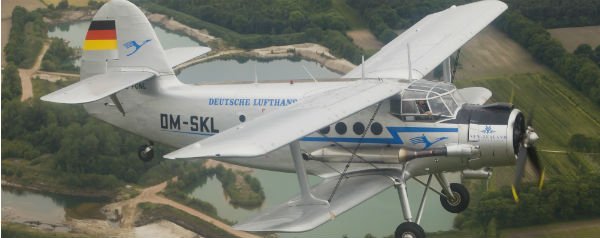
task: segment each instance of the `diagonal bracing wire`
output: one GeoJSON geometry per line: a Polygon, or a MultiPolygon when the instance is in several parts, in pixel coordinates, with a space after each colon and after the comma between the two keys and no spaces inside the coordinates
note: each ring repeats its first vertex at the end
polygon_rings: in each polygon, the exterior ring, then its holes
{"type": "MultiPolygon", "coordinates": [[[[328,200],[331,203],[333,197],[338,188],[346,174],[348,169],[349,169],[350,165],[355,157],[361,158],[362,160],[367,162],[373,166],[373,167],[377,168],[376,166],[356,154],[363,140],[370,128],[382,104],[382,102],[378,103],[376,108],[365,129],[353,151],[351,153],[351,157],[346,165],[335,186],[328,200]]],[[[342,146],[342,148],[346,149],[346,148],[342,146]]]]}

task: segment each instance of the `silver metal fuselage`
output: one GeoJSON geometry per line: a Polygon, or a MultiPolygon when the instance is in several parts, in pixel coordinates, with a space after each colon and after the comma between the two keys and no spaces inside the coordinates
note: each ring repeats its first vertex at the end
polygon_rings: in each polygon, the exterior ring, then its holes
{"type": "MultiPolygon", "coordinates": [[[[185,146],[260,116],[284,108],[293,103],[313,94],[344,86],[349,81],[315,82],[293,82],[198,85],[191,85],[180,83],[174,75],[167,75],[143,82],[121,91],[117,94],[126,114],[122,115],[108,98],[83,105],[86,110],[93,116],[125,130],[157,142],[178,148],[185,146]]],[[[419,150],[455,144],[469,144],[480,147],[480,155],[476,157],[462,156],[432,157],[421,158],[410,161],[405,171],[414,176],[432,173],[457,171],[486,167],[512,165],[515,159],[512,138],[512,122],[519,110],[513,109],[507,125],[493,125],[463,124],[436,122],[406,122],[391,114],[389,100],[384,100],[373,121],[383,125],[383,131],[378,136],[369,130],[362,140],[361,133],[354,133],[353,126],[357,121],[367,126],[377,107],[373,105],[340,121],[346,124],[347,130],[344,134],[337,133],[333,125],[325,136],[315,133],[300,139],[302,152],[310,153],[325,148],[339,148],[340,144],[352,151],[360,141],[360,151],[374,151],[384,156],[397,156],[398,149],[405,148],[419,150]],[[482,130],[486,126],[490,128],[482,130]]],[[[218,158],[221,160],[248,167],[286,172],[294,172],[294,165],[287,145],[264,156],[256,158],[218,158]]],[[[349,157],[322,161],[309,160],[305,162],[308,173],[324,177],[339,175],[344,168],[349,157]]],[[[389,169],[402,170],[403,163],[367,163],[355,158],[348,171],[358,171],[372,169],[389,169]]]]}

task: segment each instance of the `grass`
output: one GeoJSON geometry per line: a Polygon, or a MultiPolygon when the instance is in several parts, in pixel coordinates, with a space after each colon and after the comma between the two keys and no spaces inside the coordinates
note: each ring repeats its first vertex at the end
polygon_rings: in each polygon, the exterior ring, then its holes
{"type": "Polygon", "coordinates": [[[573,237],[584,238],[598,237],[600,230],[600,220],[590,220],[588,221],[578,221],[552,224],[537,226],[502,230],[500,233],[502,238],[515,237],[528,237],[551,238],[573,237]]]}
{"type": "Polygon", "coordinates": [[[333,8],[343,16],[351,29],[366,29],[367,25],[360,16],[356,10],[355,10],[346,4],[346,0],[333,0],[332,3],[333,8]]]}
{"type": "MultiPolygon", "coordinates": [[[[600,137],[600,108],[569,85],[558,76],[552,73],[546,74],[521,74],[505,77],[464,80],[454,82],[459,88],[477,86],[488,88],[493,92],[492,101],[499,102],[509,102],[512,97],[517,108],[525,113],[527,119],[532,111],[534,114],[533,125],[540,137],[537,145],[540,156],[545,165],[549,178],[554,174],[574,174],[579,172],[582,167],[589,169],[598,169],[600,165],[600,160],[598,156],[575,153],[570,156],[565,153],[555,153],[543,152],[546,150],[567,151],[569,140],[573,134],[581,134],[591,137],[600,137]]],[[[495,177],[505,181],[499,181],[499,185],[511,184],[513,168],[499,168],[494,171],[495,177]]]]}

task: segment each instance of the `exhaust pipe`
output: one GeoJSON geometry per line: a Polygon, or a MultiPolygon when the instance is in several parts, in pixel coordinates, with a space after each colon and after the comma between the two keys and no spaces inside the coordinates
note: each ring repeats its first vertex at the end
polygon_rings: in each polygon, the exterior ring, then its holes
{"type": "Polygon", "coordinates": [[[492,169],[490,168],[481,168],[483,169],[475,170],[471,170],[467,169],[462,171],[461,174],[462,179],[480,179],[485,180],[489,179],[492,175],[492,169]]]}

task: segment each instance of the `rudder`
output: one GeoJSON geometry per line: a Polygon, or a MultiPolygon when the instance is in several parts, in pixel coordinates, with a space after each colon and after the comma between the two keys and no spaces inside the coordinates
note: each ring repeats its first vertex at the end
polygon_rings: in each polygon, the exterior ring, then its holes
{"type": "Polygon", "coordinates": [[[85,79],[94,75],[106,73],[108,71],[117,70],[125,68],[147,68],[161,75],[168,74],[174,74],[167,61],[165,53],[151,25],[141,10],[133,4],[125,0],[111,0],[100,8],[91,23],[84,41],[81,69],[81,79],[85,79]]]}

